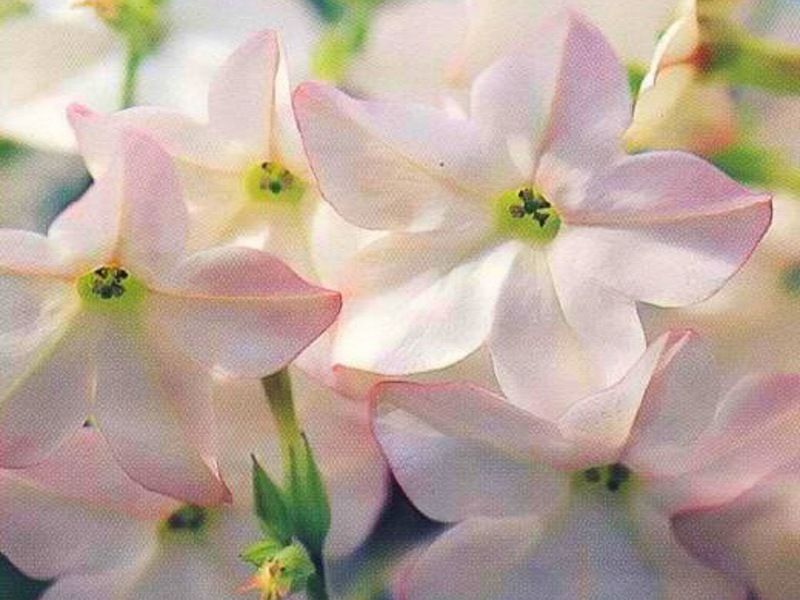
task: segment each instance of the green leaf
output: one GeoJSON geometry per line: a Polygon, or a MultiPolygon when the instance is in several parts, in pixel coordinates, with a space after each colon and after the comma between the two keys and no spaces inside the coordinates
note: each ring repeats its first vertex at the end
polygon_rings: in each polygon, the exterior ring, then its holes
{"type": "Polygon", "coordinates": [[[305,435],[302,435],[302,444],[289,447],[290,455],[288,481],[288,490],[296,537],[315,555],[321,554],[331,523],[330,503],[322,476],[305,435]]]}
{"type": "Polygon", "coordinates": [[[283,493],[259,464],[256,458],[252,455],[253,465],[253,486],[255,506],[255,510],[265,532],[275,538],[284,545],[288,545],[291,541],[293,534],[290,513],[283,493]]]}

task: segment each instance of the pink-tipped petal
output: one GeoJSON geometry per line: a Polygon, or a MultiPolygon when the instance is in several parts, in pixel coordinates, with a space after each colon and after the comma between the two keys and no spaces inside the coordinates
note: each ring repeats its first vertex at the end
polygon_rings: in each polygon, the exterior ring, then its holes
{"type": "Polygon", "coordinates": [[[263,153],[265,160],[269,153],[273,127],[276,89],[276,78],[282,58],[277,35],[274,31],[264,31],[253,35],[229,57],[220,69],[211,85],[209,96],[209,120],[212,130],[222,138],[234,141],[256,152],[263,153]]]}
{"type": "Polygon", "coordinates": [[[576,403],[559,419],[559,427],[563,434],[577,446],[575,458],[581,468],[618,462],[637,418],[652,378],[658,368],[662,367],[670,352],[675,352],[675,346],[682,344],[685,337],[678,334],[665,334],[649,347],[640,359],[619,382],[576,403]]]}
{"type": "Polygon", "coordinates": [[[487,189],[486,178],[494,162],[481,148],[477,131],[469,122],[421,105],[407,105],[356,100],[329,86],[307,82],[299,87],[294,96],[294,105],[305,149],[324,196],[348,221],[365,228],[419,231],[442,229],[458,229],[485,222],[484,207],[487,189]]]}
{"type": "Polygon", "coordinates": [[[605,166],[622,155],[622,135],[630,122],[632,106],[626,72],[615,52],[599,30],[573,13],[569,13],[566,36],[564,40],[547,134],[542,150],[546,156],[542,165],[552,161],[564,164],[579,171],[591,173],[605,166]]]}
{"type": "Polygon", "coordinates": [[[800,423],[800,375],[765,375],[746,377],[731,390],[717,410],[712,425],[694,445],[690,465],[694,470],[686,478],[694,495],[708,502],[723,502],[749,488],[758,480],[800,456],[800,439],[797,434],[800,423]]]}
{"type": "Polygon", "coordinates": [[[65,252],[83,264],[87,269],[114,262],[122,265],[141,279],[148,280],[182,258],[186,241],[187,213],[172,160],[159,144],[147,135],[126,129],[120,135],[118,144],[114,145],[112,165],[82,198],[68,207],[50,227],[49,236],[65,252]]]}
{"type": "Polygon", "coordinates": [[[373,393],[376,409],[374,429],[395,476],[414,504],[428,516],[439,521],[455,522],[471,516],[501,517],[543,512],[567,493],[568,483],[566,477],[549,467],[546,461],[556,461],[566,445],[553,424],[536,418],[508,404],[501,398],[479,388],[463,384],[422,384],[399,382],[380,383],[373,393]]]}
{"type": "Polygon", "coordinates": [[[682,305],[702,300],[717,291],[742,265],[766,231],[771,219],[770,196],[763,194],[754,194],[700,159],[684,153],[666,152],[627,157],[608,172],[587,191],[585,207],[565,215],[565,220],[573,226],[559,238],[555,251],[563,262],[570,261],[583,276],[593,278],[633,299],[664,306],[682,305]]]}
{"type": "Polygon", "coordinates": [[[284,264],[268,254],[243,248],[221,248],[195,254],[180,265],[159,290],[151,293],[147,300],[150,325],[155,334],[171,339],[177,348],[199,363],[226,373],[240,376],[259,377],[272,373],[283,367],[327,329],[338,315],[341,303],[339,294],[310,284],[301,279],[284,264]]]}
{"type": "Polygon", "coordinates": [[[40,465],[22,470],[0,471],[0,534],[2,551],[29,576],[47,579],[79,573],[95,574],[105,569],[126,568],[151,552],[154,539],[149,521],[174,509],[175,502],[147,491],[123,474],[115,463],[104,441],[97,431],[87,428],[80,431],[64,445],[60,452],[40,465]]]}
{"type": "Polygon", "coordinates": [[[687,459],[693,445],[711,422],[722,396],[719,373],[708,344],[696,335],[677,331],[663,335],[660,339],[665,341],[657,371],[653,375],[639,409],[623,457],[624,462],[635,471],[657,475],[680,473],[688,467],[687,459]]]}

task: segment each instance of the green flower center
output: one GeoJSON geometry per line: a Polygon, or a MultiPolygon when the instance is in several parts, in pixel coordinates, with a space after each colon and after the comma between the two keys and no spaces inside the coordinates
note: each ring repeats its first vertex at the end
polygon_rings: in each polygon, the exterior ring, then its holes
{"type": "Polygon", "coordinates": [[[531,188],[526,187],[518,190],[506,192],[496,199],[494,209],[495,225],[498,232],[504,236],[523,240],[537,244],[546,244],[553,240],[557,235],[561,225],[561,218],[553,205],[539,192],[531,188]]]}
{"type": "Polygon", "coordinates": [[[79,294],[87,305],[100,308],[131,308],[141,301],[145,293],[145,289],[143,285],[130,275],[128,271],[121,266],[102,266],[79,278],[77,285],[79,294]]]}
{"type": "Polygon", "coordinates": [[[580,472],[577,476],[577,485],[582,488],[599,491],[604,489],[606,491],[615,494],[624,492],[630,486],[632,477],[632,472],[624,465],[620,463],[613,464],[599,467],[593,467],[580,472]]]}
{"type": "Polygon", "coordinates": [[[277,162],[263,162],[248,169],[245,175],[244,183],[248,196],[253,200],[258,202],[271,201],[295,202],[300,200],[305,190],[305,186],[303,182],[287,169],[277,162]]]}

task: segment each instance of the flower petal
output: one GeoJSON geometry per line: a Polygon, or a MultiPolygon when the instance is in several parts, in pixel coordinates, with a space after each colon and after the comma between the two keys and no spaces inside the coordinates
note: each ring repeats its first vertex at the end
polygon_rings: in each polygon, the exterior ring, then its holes
{"type": "Polygon", "coordinates": [[[602,464],[611,464],[619,461],[622,452],[629,440],[632,429],[637,421],[654,375],[686,344],[688,334],[676,333],[664,335],[651,345],[624,377],[615,384],[574,403],[559,420],[559,428],[566,438],[575,444],[576,468],[585,468],[602,464]]]}
{"type": "Polygon", "coordinates": [[[73,150],[74,139],[63,117],[64,109],[77,92],[81,98],[89,95],[116,100],[118,88],[113,81],[106,81],[104,86],[76,86],[74,82],[81,80],[103,61],[105,54],[112,52],[118,47],[112,31],[93,22],[92,15],[79,16],[65,4],[58,15],[30,14],[3,23],[3,34],[0,43],[0,128],[1,134],[44,149],[63,152],[73,150]]]}
{"type": "Polygon", "coordinates": [[[132,129],[147,135],[155,140],[171,155],[176,158],[178,165],[183,164],[219,169],[232,170],[240,166],[241,151],[234,152],[224,140],[210,132],[206,126],[174,110],[149,106],[139,106],[106,115],[81,105],[74,104],[68,108],[68,117],[77,138],[80,152],[94,178],[99,179],[110,167],[120,143],[120,139],[126,129],[132,129]]]}
{"type": "Polygon", "coordinates": [[[800,455],[800,440],[796,434],[800,425],[800,375],[765,375],[746,377],[728,393],[716,412],[713,423],[701,438],[694,445],[690,465],[696,470],[687,474],[686,479],[694,496],[708,503],[726,501],[749,488],[759,479],[792,461],[800,455]]]}
{"type": "Polygon", "coordinates": [[[171,340],[179,350],[203,365],[240,376],[261,377],[282,368],[329,327],[339,312],[341,303],[339,294],[312,285],[299,278],[284,264],[267,254],[244,248],[221,248],[195,254],[179,266],[170,278],[148,296],[148,310],[152,328],[171,340]]]}
{"type": "Polygon", "coordinates": [[[337,327],[333,361],[355,368],[389,374],[403,374],[442,368],[458,361],[477,349],[488,337],[500,286],[518,250],[517,244],[509,243],[491,248],[480,248],[480,232],[455,233],[394,234],[378,240],[363,250],[349,266],[350,280],[342,284],[345,301],[344,311],[337,327]]]}
{"type": "Polygon", "coordinates": [[[504,596],[497,593],[504,588],[510,572],[517,568],[541,538],[542,528],[537,520],[530,518],[508,518],[502,519],[472,518],[451,529],[439,538],[412,563],[411,570],[400,580],[396,594],[400,600],[451,600],[455,598],[487,598],[509,600],[516,598],[531,599],[530,590],[524,590],[521,596],[504,596]]]}
{"type": "Polygon", "coordinates": [[[645,339],[636,304],[632,299],[606,286],[593,277],[576,276],[574,259],[560,249],[556,240],[549,255],[549,266],[561,310],[584,354],[585,358],[594,368],[596,380],[599,384],[608,385],[615,383],[628,372],[632,365],[640,358],[646,347],[645,339]]]}
{"type": "Polygon", "coordinates": [[[484,195],[491,192],[484,181],[494,161],[480,148],[477,130],[467,121],[421,105],[406,105],[355,100],[331,87],[307,82],[298,88],[294,96],[295,111],[307,154],[324,196],[348,221],[365,228],[417,231],[464,228],[471,223],[485,223],[484,195]]]}
{"type": "Polygon", "coordinates": [[[637,413],[622,460],[632,469],[652,476],[679,473],[687,467],[687,458],[692,446],[712,421],[722,396],[719,373],[707,343],[693,333],[674,331],[658,338],[665,342],[659,361],[637,413]]]}
{"type": "Polygon", "coordinates": [[[632,105],[626,71],[611,46],[598,29],[573,13],[569,13],[566,37],[563,44],[561,63],[556,84],[547,136],[543,146],[542,170],[546,173],[549,163],[563,164],[580,172],[591,173],[622,156],[622,136],[631,119],[632,105]]]}
{"type": "Polygon", "coordinates": [[[795,596],[800,582],[800,554],[798,550],[800,542],[800,484],[796,470],[792,473],[781,473],[761,481],[755,487],[728,503],[718,506],[688,510],[675,516],[672,521],[675,534],[683,545],[705,564],[749,585],[757,597],[772,600],[790,600],[795,596]]]}
{"type": "Polygon", "coordinates": [[[211,85],[209,95],[209,126],[224,139],[235,141],[267,157],[269,152],[273,125],[276,78],[282,57],[276,33],[272,31],[264,31],[252,36],[230,56],[217,73],[211,85]]]}
{"type": "Polygon", "coordinates": [[[675,306],[700,301],[715,292],[732,276],[748,257],[764,234],[771,219],[770,196],[750,192],[700,159],[687,154],[675,152],[659,152],[625,158],[593,185],[585,206],[561,216],[573,227],[560,233],[556,250],[564,261],[571,261],[579,274],[602,282],[630,298],[663,306],[675,306]]]}
{"type": "Polygon", "coordinates": [[[453,522],[475,516],[498,517],[522,515],[542,511],[567,493],[568,479],[541,461],[552,460],[559,455],[565,445],[554,425],[507,404],[501,398],[479,388],[462,384],[440,384],[428,385],[400,382],[378,384],[373,393],[376,410],[374,430],[396,478],[414,504],[429,517],[440,521],[453,522]]]}
{"type": "Polygon", "coordinates": [[[147,492],[120,472],[98,431],[86,428],[73,437],[51,459],[32,468],[0,472],[0,531],[3,552],[21,569],[31,577],[47,579],[78,573],[95,573],[100,570],[127,566],[151,551],[154,538],[150,525],[145,519],[151,519],[175,504],[172,500],[147,492]],[[113,540],[115,543],[97,543],[101,540],[113,540]]]}
{"type": "MultiPolygon", "coordinates": [[[[55,330],[42,340],[33,359],[24,370],[9,377],[0,399],[0,464],[9,468],[20,468],[42,461],[82,426],[89,412],[89,403],[93,393],[95,337],[89,321],[84,315],[67,314],[55,316],[66,321],[50,325],[55,330]]],[[[19,348],[9,351],[19,353],[19,348]]],[[[30,343],[29,339],[21,343],[30,343]]]]}
{"type": "Polygon", "coordinates": [[[94,416],[120,467],[131,477],[149,489],[201,505],[213,505],[229,500],[230,493],[219,478],[212,458],[208,456],[208,441],[198,448],[198,438],[207,433],[210,397],[210,381],[203,371],[195,365],[160,346],[158,338],[146,336],[141,329],[143,325],[136,318],[129,320],[109,320],[98,344],[97,389],[94,416]]]}
{"type": "Polygon", "coordinates": [[[552,283],[552,277],[543,252],[525,247],[517,256],[502,285],[495,318],[489,340],[489,345],[499,383],[508,399],[518,406],[540,416],[555,420],[570,404],[583,396],[597,380],[596,367],[590,362],[565,317],[552,283]]]}
{"type": "Polygon", "coordinates": [[[187,211],[172,162],[168,154],[149,136],[127,129],[120,137],[113,165],[85,195],[62,213],[50,228],[49,236],[68,253],[84,259],[88,269],[110,261],[116,261],[133,271],[139,278],[147,280],[182,258],[186,241],[187,211]]]}

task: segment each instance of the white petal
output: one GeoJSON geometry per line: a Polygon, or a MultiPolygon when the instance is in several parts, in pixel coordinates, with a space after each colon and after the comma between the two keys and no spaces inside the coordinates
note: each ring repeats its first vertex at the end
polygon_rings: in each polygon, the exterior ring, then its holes
{"type": "Polygon", "coordinates": [[[419,231],[462,228],[472,223],[487,222],[485,204],[495,189],[485,181],[495,161],[482,150],[477,130],[468,122],[421,105],[406,105],[356,100],[333,88],[319,84],[308,83],[299,87],[294,96],[295,111],[307,154],[324,196],[348,221],[365,228],[419,231]]]}
{"type": "Polygon", "coordinates": [[[537,415],[553,419],[561,415],[568,406],[580,398],[598,382],[597,368],[588,359],[574,331],[566,319],[553,286],[552,277],[543,252],[537,249],[524,248],[517,256],[502,286],[489,343],[499,383],[505,394],[514,404],[537,415]]]}
{"type": "Polygon", "coordinates": [[[478,233],[458,233],[394,234],[375,242],[363,250],[348,267],[348,279],[341,285],[345,299],[344,310],[337,329],[334,361],[350,367],[390,374],[402,374],[442,368],[458,361],[477,349],[488,337],[501,284],[519,247],[512,243],[483,249],[478,233]]]}
{"type": "Polygon", "coordinates": [[[220,69],[211,85],[209,96],[209,126],[224,139],[235,141],[267,158],[269,154],[273,123],[276,80],[279,64],[282,59],[277,37],[273,31],[264,31],[251,37],[231,55],[220,69]]]}

